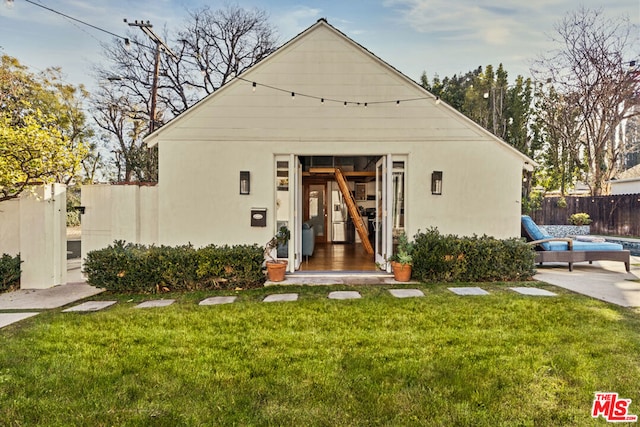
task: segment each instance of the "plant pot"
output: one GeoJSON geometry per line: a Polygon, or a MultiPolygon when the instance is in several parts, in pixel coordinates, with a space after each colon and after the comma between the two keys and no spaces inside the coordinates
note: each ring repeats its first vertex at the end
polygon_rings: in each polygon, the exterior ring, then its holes
{"type": "Polygon", "coordinates": [[[269,261],[266,263],[268,280],[274,282],[279,282],[284,280],[287,266],[287,261],[277,262],[269,261]]]}
{"type": "Polygon", "coordinates": [[[394,279],[399,282],[407,282],[411,279],[412,267],[410,264],[402,264],[398,262],[391,262],[393,274],[394,274],[394,279]]]}

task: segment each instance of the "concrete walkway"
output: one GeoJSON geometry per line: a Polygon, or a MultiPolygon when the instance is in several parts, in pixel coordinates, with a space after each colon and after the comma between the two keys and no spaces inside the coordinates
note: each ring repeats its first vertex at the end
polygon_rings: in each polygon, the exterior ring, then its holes
{"type": "Polygon", "coordinates": [[[583,263],[574,264],[573,271],[569,272],[566,264],[545,264],[541,267],[537,267],[537,272],[534,279],[560,287],[604,301],[625,307],[640,307],[640,257],[631,256],[631,273],[626,272],[623,263],[607,261],[594,262],[593,264],[583,263]]]}

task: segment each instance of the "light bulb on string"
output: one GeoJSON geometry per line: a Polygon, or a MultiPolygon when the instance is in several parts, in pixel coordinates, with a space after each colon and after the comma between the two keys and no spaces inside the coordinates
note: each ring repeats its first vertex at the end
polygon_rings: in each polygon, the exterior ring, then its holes
{"type": "Polygon", "coordinates": [[[253,82],[252,85],[252,91],[255,92],[256,90],[256,86],[257,86],[256,82],[253,82]]]}

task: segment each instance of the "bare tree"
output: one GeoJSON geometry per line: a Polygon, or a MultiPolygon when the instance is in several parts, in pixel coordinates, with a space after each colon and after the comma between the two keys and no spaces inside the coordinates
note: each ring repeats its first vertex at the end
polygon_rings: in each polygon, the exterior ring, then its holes
{"type": "MultiPolygon", "coordinates": [[[[582,8],[568,14],[556,27],[557,35],[553,40],[562,47],[537,61],[532,72],[538,81],[549,81],[558,95],[556,101],[566,103],[565,111],[576,111],[573,121],[574,130],[566,130],[567,122],[560,123],[563,128],[548,131],[548,136],[559,135],[578,135],[578,147],[585,166],[583,178],[590,188],[592,195],[599,195],[606,191],[607,183],[616,173],[621,160],[622,147],[616,136],[616,130],[625,120],[638,114],[638,100],[639,82],[633,78],[634,70],[629,67],[629,57],[635,58],[638,54],[637,49],[637,30],[626,18],[608,19],[603,16],[602,11],[582,8]]],[[[546,124],[550,129],[559,124],[549,120],[546,124]]],[[[550,113],[549,117],[557,117],[550,113]]]]}
{"type": "MultiPolygon", "coordinates": [[[[189,13],[183,28],[172,36],[166,28],[162,33],[162,38],[171,44],[171,55],[161,49],[154,123],[156,129],[226,83],[274,51],[276,44],[275,31],[269,23],[267,14],[259,9],[248,10],[235,6],[227,6],[223,9],[213,10],[206,6],[189,13]]],[[[119,39],[103,47],[104,56],[109,63],[108,67],[96,67],[96,73],[101,89],[94,99],[94,120],[113,142],[111,149],[119,180],[157,180],[157,159],[142,146],[142,138],[148,133],[152,106],[152,89],[155,71],[155,60],[156,44],[142,34],[129,31],[128,38],[130,42],[126,47],[119,39]]]]}

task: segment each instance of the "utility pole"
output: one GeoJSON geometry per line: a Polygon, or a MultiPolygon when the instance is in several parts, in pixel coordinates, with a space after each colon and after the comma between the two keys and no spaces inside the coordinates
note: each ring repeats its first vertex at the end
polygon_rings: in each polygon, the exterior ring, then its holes
{"type": "Polygon", "coordinates": [[[156,127],[156,114],[157,92],[160,61],[160,50],[163,50],[174,58],[174,60],[178,61],[177,57],[160,37],[155,34],[152,29],[152,24],[148,21],[145,22],[136,20],[132,23],[128,23],[127,19],[123,19],[125,23],[132,27],[139,27],[155,44],[155,55],[154,70],[151,95],[150,116],[149,133],[152,133],[156,127]]]}

